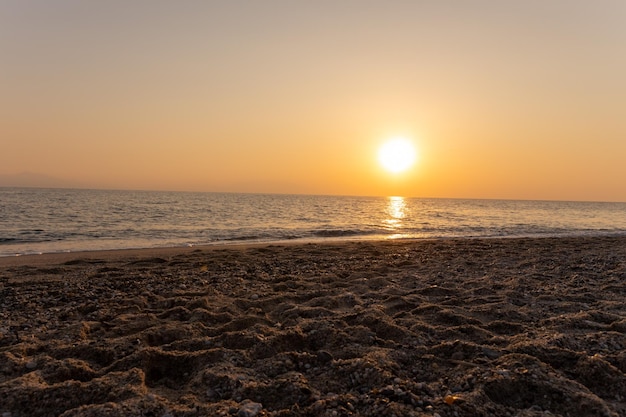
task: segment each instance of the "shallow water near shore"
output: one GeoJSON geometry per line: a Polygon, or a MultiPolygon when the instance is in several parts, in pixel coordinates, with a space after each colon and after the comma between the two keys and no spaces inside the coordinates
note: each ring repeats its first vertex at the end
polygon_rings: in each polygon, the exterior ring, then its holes
{"type": "Polygon", "coordinates": [[[538,201],[437,199],[390,197],[359,197],[133,191],[11,188],[0,188],[0,256],[73,251],[206,245],[211,244],[305,240],[309,241],[349,239],[356,240],[399,238],[574,236],[589,235],[626,235],[626,203],[560,202],[538,201]]]}

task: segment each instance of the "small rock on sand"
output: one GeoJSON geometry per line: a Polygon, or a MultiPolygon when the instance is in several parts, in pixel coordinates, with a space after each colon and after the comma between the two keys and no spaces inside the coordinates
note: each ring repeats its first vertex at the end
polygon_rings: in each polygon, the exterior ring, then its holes
{"type": "Polygon", "coordinates": [[[254,402],[247,402],[242,405],[239,410],[237,414],[238,417],[253,417],[257,416],[260,411],[261,411],[263,407],[262,404],[254,402]]]}

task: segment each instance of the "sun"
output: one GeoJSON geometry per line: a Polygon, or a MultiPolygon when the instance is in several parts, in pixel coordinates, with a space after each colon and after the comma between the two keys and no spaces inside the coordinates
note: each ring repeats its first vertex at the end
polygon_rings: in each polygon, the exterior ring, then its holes
{"type": "Polygon", "coordinates": [[[415,163],[416,153],[413,143],[409,140],[405,138],[394,138],[387,141],[379,148],[378,155],[378,159],[383,168],[392,173],[400,173],[407,170],[415,163]]]}

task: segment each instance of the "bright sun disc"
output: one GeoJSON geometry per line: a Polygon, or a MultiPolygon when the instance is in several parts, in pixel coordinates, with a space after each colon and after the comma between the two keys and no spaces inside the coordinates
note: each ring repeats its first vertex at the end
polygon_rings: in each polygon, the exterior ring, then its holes
{"type": "Polygon", "coordinates": [[[415,161],[415,150],[413,145],[409,140],[402,138],[396,138],[386,142],[379,148],[378,157],[379,161],[385,169],[393,173],[398,173],[406,170],[412,166],[415,161]]]}

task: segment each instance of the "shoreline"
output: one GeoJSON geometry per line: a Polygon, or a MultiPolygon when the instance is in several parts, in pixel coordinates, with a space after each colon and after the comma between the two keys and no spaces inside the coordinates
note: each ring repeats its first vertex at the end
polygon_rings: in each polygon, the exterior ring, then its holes
{"type": "Polygon", "coordinates": [[[442,417],[491,415],[535,417],[551,415],[620,417],[626,409],[626,237],[549,237],[541,238],[474,238],[232,245],[52,254],[0,259],[0,392],[4,392],[0,413],[14,417],[142,415],[201,416],[207,415],[270,416],[332,416],[337,415],[442,417]]]}
{"type": "Polygon", "coordinates": [[[280,246],[331,245],[341,245],[359,243],[414,243],[432,241],[463,241],[484,240],[488,241],[511,240],[532,240],[591,239],[622,239],[626,241],[626,235],[612,233],[610,234],[569,235],[523,236],[465,236],[443,237],[411,237],[389,238],[380,237],[362,238],[293,239],[283,240],[225,242],[191,245],[128,248],[101,249],[34,253],[6,255],[0,255],[0,268],[4,266],[16,266],[25,264],[40,265],[49,265],[57,262],[61,263],[78,258],[91,259],[101,258],[112,259],[134,258],[156,256],[165,256],[169,257],[196,251],[205,251],[231,249],[241,249],[280,246]]]}
{"type": "Polygon", "coordinates": [[[277,241],[222,243],[216,243],[188,246],[171,246],[144,248],[103,249],[60,252],[52,252],[10,255],[6,256],[0,256],[0,268],[4,266],[17,266],[25,264],[38,265],[48,265],[70,261],[76,259],[97,259],[118,260],[128,258],[139,258],[159,256],[169,257],[201,251],[240,250],[252,248],[291,246],[347,244],[361,242],[419,241],[423,239],[353,239],[337,240],[333,239],[325,240],[320,239],[312,240],[299,240],[281,240],[277,241]]]}

